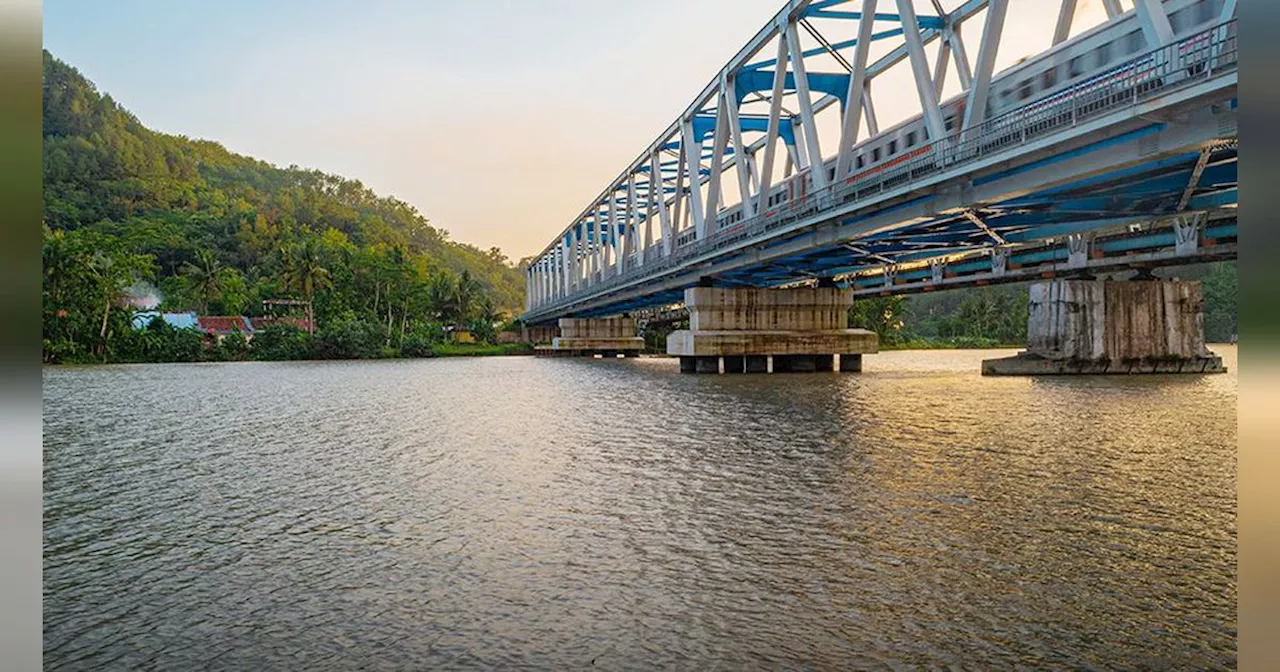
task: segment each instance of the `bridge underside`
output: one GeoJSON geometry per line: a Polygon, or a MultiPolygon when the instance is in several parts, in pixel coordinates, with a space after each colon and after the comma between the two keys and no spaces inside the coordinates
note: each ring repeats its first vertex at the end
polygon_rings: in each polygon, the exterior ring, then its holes
{"type": "MultiPolygon", "coordinates": [[[[820,278],[835,278],[837,286],[854,288],[859,294],[926,290],[928,284],[962,286],[964,275],[995,282],[1033,279],[1023,272],[993,276],[992,249],[1005,248],[1009,271],[1068,260],[1067,237],[1096,231],[1099,237],[1090,255],[1093,260],[1112,259],[1121,267],[1188,263],[1235,257],[1237,180],[1237,149],[1234,143],[1222,143],[1220,147],[1180,153],[1119,168],[964,211],[937,215],[901,228],[891,228],[846,242],[836,242],[741,265],[730,270],[700,276],[649,293],[585,308],[575,316],[613,315],[680,303],[685,289],[698,284],[727,287],[777,287],[820,278]],[[1168,222],[1181,213],[1206,213],[1201,236],[1211,244],[1180,254],[1175,250],[1175,234],[1168,222]],[[946,276],[960,281],[931,283],[928,259],[952,258],[946,276]],[[886,280],[886,271],[900,269],[886,280]],[[920,268],[904,270],[914,262],[920,268]]],[[[801,230],[790,236],[779,236],[751,250],[756,256],[812,233],[801,230]]],[[[1111,266],[1092,263],[1104,271],[1111,266]]]]}

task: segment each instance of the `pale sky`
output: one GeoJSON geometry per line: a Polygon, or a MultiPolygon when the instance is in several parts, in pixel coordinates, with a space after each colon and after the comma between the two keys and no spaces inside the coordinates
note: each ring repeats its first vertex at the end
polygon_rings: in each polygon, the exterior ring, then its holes
{"type": "MultiPolygon", "coordinates": [[[[381,195],[393,195],[410,203],[456,240],[486,248],[497,245],[514,260],[538,252],[667,127],[730,58],[784,5],[783,0],[506,0],[469,1],[208,0],[47,0],[43,6],[44,47],[82,72],[153,129],[221,142],[228,149],[282,166],[294,164],[357,179],[381,195]]],[[[1011,0],[997,68],[1048,47],[1060,0],[1011,0]]],[[[875,100],[881,127],[920,109],[910,85],[877,88],[875,100]]],[[[1081,0],[1074,33],[1095,25],[1103,18],[1100,0],[1081,0]]],[[[982,23],[981,14],[963,28],[970,59],[976,59],[982,23]]],[[[935,15],[928,0],[914,0],[919,15],[935,15]]],[[[893,11],[893,0],[881,0],[881,11],[893,11]]],[[[959,0],[942,1],[950,10],[959,0]]]]}

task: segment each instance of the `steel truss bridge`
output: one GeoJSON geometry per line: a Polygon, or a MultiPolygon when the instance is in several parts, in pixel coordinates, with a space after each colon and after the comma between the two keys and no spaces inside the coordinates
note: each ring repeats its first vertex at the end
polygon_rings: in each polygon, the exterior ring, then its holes
{"type": "Polygon", "coordinates": [[[1059,10],[1050,49],[993,73],[1009,0],[965,0],[947,12],[943,0],[929,0],[937,15],[917,15],[914,0],[792,0],[731,59],[680,116],[535,257],[527,270],[526,325],[558,319],[659,311],[682,302],[683,290],[694,285],[776,287],[818,282],[852,287],[857,295],[898,293],[1130,268],[1236,258],[1237,97],[1235,0],[1103,0],[1108,20],[1072,36],[1077,0],[1043,0],[1059,10]],[[896,66],[908,69],[920,113],[888,129],[878,128],[871,85],[896,66]],[[970,61],[960,26],[982,21],[976,58],[970,61]],[[818,116],[839,122],[835,145],[824,152],[818,116]],[[940,92],[953,64],[962,91],[944,101],[940,92]]]}

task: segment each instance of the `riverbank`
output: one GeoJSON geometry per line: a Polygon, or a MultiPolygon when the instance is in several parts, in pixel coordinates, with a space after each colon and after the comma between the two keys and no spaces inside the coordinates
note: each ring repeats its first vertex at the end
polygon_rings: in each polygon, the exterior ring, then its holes
{"type": "Polygon", "coordinates": [[[334,353],[330,356],[317,356],[300,349],[282,349],[276,348],[255,350],[251,347],[240,349],[218,347],[197,351],[190,350],[175,352],[162,350],[160,354],[179,356],[159,357],[108,357],[105,361],[99,356],[85,356],[70,358],[55,362],[45,361],[44,366],[78,366],[112,364],[179,363],[262,361],[307,361],[423,359],[459,357],[491,357],[533,355],[533,345],[526,343],[504,343],[500,344],[478,343],[465,344],[441,343],[406,352],[393,348],[387,348],[362,356],[341,356],[347,353],[334,353]]]}

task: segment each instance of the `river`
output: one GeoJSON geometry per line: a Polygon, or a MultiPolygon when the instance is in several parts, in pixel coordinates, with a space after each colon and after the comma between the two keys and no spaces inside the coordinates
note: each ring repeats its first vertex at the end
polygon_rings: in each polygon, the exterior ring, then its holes
{"type": "Polygon", "coordinates": [[[1230,373],[1188,377],[982,378],[979,360],[1013,351],[886,352],[865,357],[863,374],[681,375],[676,360],[480,359],[63,367],[44,370],[44,658],[46,669],[153,669],[701,668],[714,661],[729,669],[810,666],[830,668],[1227,668],[1236,660],[1236,348],[1217,344],[1230,373]]]}

